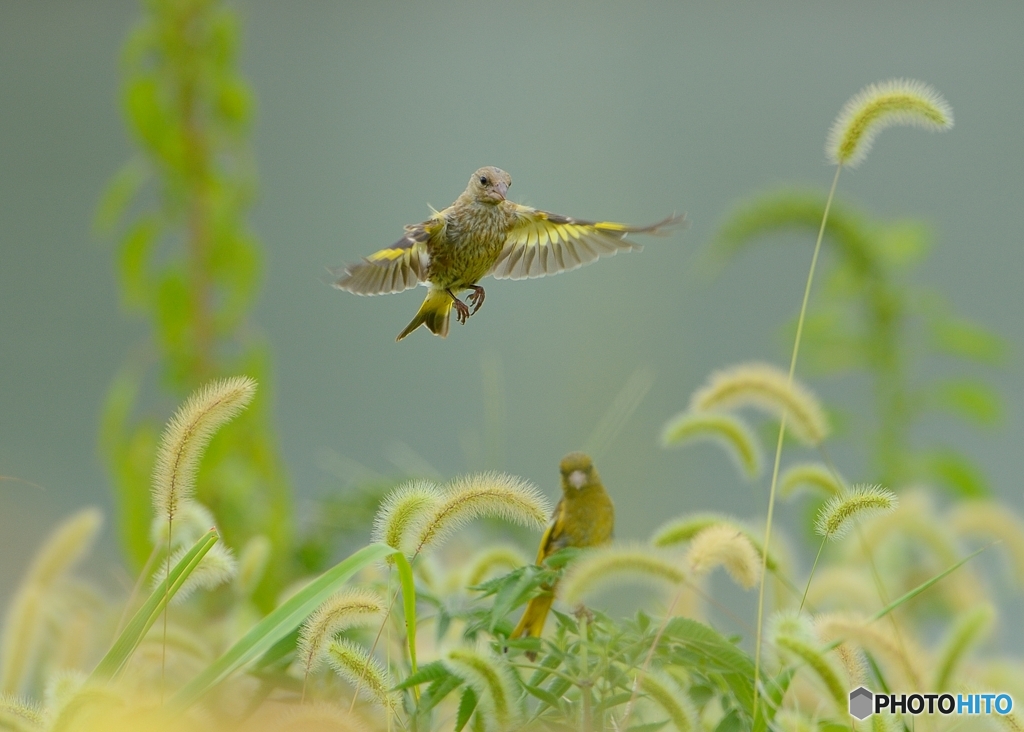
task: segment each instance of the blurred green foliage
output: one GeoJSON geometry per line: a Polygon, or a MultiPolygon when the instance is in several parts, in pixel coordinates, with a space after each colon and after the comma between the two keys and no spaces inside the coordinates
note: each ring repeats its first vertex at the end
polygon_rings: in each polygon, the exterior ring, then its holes
{"type": "Polygon", "coordinates": [[[198,481],[198,499],[215,511],[227,542],[238,547],[254,535],[266,535],[274,544],[273,559],[259,596],[264,605],[281,584],[285,564],[290,561],[293,527],[291,496],[269,415],[269,359],[266,347],[247,320],[260,282],[261,258],[258,243],[246,220],[256,183],[248,142],[253,104],[251,92],[237,70],[238,27],[235,13],[216,0],[146,0],[142,20],[132,32],[123,51],[123,110],[138,152],[112,179],[95,214],[98,231],[119,238],[117,261],[123,308],[150,324],[150,336],[125,365],[112,384],[103,415],[100,443],[116,487],[122,545],[131,561],[139,567],[150,553],[149,481],[159,429],[164,420],[162,403],[148,411],[140,407],[146,379],[155,364],[160,383],[176,401],[201,383],[220,375],[244,373],[257,379],[263,386],[251,408],[210,444],[198,481]]]}
{"type": "MultiPolygon", "coordinates": [[[[865,473],[888,486],[904,486],[919,480],[933,481],[960,496],[977,496],[989,493],[988,483],[980,468],[967,456],[951,446],[927,444],[920,437],[920,426],[941,414],[981,427],[996,425],[1002,419],[1001,397],[985,378],[974,375],[978,368],[1002,365],[1007,351],[1003,339],[983,327],[956,315],[944,295],[917,283],[914,274],[930,250],[932,235],[925,224],[911,220],[879,221],[843,204],[834,204],[824,236],[834,256],[805,323],[803,354],[810,372],[829,376],[863,374],[870,382],[874,405],[868,421],[856,421],[862,415],[840,415],[840,423],[871,441],[867,447],[872,460],[865,473]]],[[[811,243],[820,225],[825,199],[821,193],[782,190],[755,197],[739,205],[720,229],[712,245],[713,255],[730,259],[759,240],[785,232],[803,232],[811,243]]]]}

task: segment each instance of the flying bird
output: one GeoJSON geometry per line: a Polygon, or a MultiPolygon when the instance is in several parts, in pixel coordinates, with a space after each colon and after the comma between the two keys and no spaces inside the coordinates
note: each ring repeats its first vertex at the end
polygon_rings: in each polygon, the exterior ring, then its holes
{"type": "Polygon", "coordinates": [[[406,226],[404,235],[396,243],[342,269],[334,287],[363,296],[400,292],[422,283],[430,289],[415,317],[396,339],[400,341],[423,324],[434,334],[447,337],[452,307],[461,324],[478,311],[485,300],[485,290],[477,283],[489,274],[497,279],[524,279],[559,273],[590,263],[600,257],[641,247],[624,238],[630,233],[660,234],[685,220],[676,214],[650,226],[636,227],[618,223],[581,221],[509,201],[505,198],[512,181],[508,173],[496,167],[482,167],[473,174],[464,192],[448,207],[420,223],[406,226]],[[470,291],[464,303],[458,295],[470,291]]]}
{"type": "MultiPolygon", "coordinates": [[[[538,565],[557,551],[567,547],[584,548],[601,546],[611,541],[614,527],[614,506],[589,456],[581,452],[574,452],[565,456],[560,463],[561,486],[563,495],[553,512],[551,521],[541,540],[537,558],[538,565]]],[[[539,637],[543,630],[547,616],[554,598],[554,586],[542,588],[542,593],[530,600],[519,622],[509,637],[513,639],[524,636],[539,637]]]]}

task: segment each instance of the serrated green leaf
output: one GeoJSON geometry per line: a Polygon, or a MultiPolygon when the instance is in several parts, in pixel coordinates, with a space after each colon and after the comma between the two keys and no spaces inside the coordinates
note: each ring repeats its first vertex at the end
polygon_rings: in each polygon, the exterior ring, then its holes
{"type": "Polygon", "coordinates": [[[537,712],[538,714],[546,708],[560,708],[560,702],[559,697],[544,689],[538,686],[528,684],[524,684],[523,687],[529,694],[542,702],[542,706],[538,707],[537,712]]]}
{"type": "Polygon", "coordinates": [[[475,692],[472,687],[467,686],[463,692],[459,705],[456,718],[455,732],[460,732],[468,722],[477,705],[478,700],[475,692]]]}
{"type": "Polygon", "coordinates": [[[422,696],[418,709],[418,713],[425,713],[431,710],[452,692],[461,686],[465,681],[460,677],[455,675],[451,675],[446,678],[433,682],[426,692],[422,696]]]}
{"type": "Polygon", "coordinates": [[[411,674],[404,680],[393,688],[396,690],[401,690],[425,683],[430,682],[434,682],[452,675],[451,670],[440,661],[434,661],[423,666],[415,673],[411,674]]]}

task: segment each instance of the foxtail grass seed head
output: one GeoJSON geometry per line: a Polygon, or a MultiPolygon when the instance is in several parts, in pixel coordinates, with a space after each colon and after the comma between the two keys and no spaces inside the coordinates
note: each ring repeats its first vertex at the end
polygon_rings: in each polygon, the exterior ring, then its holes
{"type": "Polygon", "coordinates": [[[692,732],[700,729],[697,714],[689,700],[689,696],[667,675],[654,670],[649,670],[640,677],[640,689],[651,701],[663,710],[677,732],[692,732]]]}
{"type": "Polygon", "coordinates": [[[272,542],[266,536],[256,535],[249,539],[240,554],[238,562],[238,571],[235,577],[235,585],[237,593],[243,597],[251,596],[263,578],[270,559],[272,548],[272,542]]]}
{"type": "Polygon", "coordinates": [[[713,526],[702,531],[691,541],[685,558],[693,575],[702,576],[708,574],[718,566],[723,566],[734,582],[744,589],[749,589],[757,584],[760,577],[761,563],[760,555],[746,535],[736,528],[727,526],[713,526]]]}
{"type": "Polygon", "coordinates": [[[560,597],[570,605],[576,605],[586,597],[610,586],[638,581],[660,585],[677,585],[686,579],[685,573],[677,565],[677,560],[671,559],[649,547],[625,545],[595,549],[574,561],[561,584],[560,597]]]}
{"type": "Polygon", "coordinates": [[[363,697],[381,707],[396,712],[398,705],[398,696],[391,690],[394,684],[389,674],[378,660],[369,653],[367,649],[347,639],[339,639],[330,643],[327,652],[328,663],[336,673],[358,689],[363,697]]]}
{"type": "MultiPolygon", "coordinates": [[[[237,572],[237,561],[229,548],[218,542],[211,547],[187,577],[172,600],[172,604],[182,603],[198,590],[211,590],[232,580],[237,572]]],[[[170,556],[169,566],[174,567],[182,560],[190,548],[183,547],[170,556]]],[[[164,563],[153,577],[152,584],[154,588],[160,584],[166,575],[166,567],[168,563],[164,563]]]]}
{"type": "Polygon", "coordinates": [[[96,508],[88,508],[77,513],[63,522],[50,534],[37,553],[20,585],[11,598],[0,635],[0,693],[16,694],[21,691],[34,664],[39,650],[39,642],[45,618],[45,610],[57,585],[90,550],[102,524],[102,514],[96,508]]]}
{"type": "Polygon", "coordinates": [[[857,486],[847,493],[834,496],[820,509],[815,526],[816,533],[829,540],[838,540],[846,534],[855,518],[863,518],[876,513],[894,511],[898,504],[898,499],[891,491],[877,486],[857,486]]]}
{"type": "Polygon", "coordinates": [[[892,79],[867,86],[848,101],[840,112],[829,131],[826,144],[826,154],[833,164],[854,167],[863,161],[869,151],[876,136],[883,130],[892,126],[914,126],[935,131],[950,129],[953,125],[952,109],[941,95],[929,85],[916,80],[892,79]]]}
{"type": "Polygon", "coordinates": [[[827,497],[839,494],[844,490],[842,481],[837,479],[833,473],[826,465],[819,463],[800,463],[788,467],[779,479],[779,491],[781,496],[789,498],[806,489],[818,492],[827,497]]]}
{"type": "Polygon", "coordinates": [[[448,652],[443,662],[456,675],[464,679],[476,693],[481,705],[491,714],[498,723],[498,729],[509,729],[519,716],[516,704],[516,695],[509,671],[503,660],[485,649],[457,648],[448,652]]]}
{"type": "Polygon", "coordinates": [[[540,530],[546,525],[550,511],[547,499],[531,484],[519,478],[497,472],[488,472],[454,479],[445,490],[440,501],[424,514],[414,533],[416,551],[442,543],[457,529],[475,519],[488,516],[540,530]]]}
{"type": "Polygon", "coordinates": [[[341,590],[318,607],[301,626],[297,648],[297,657],[306,674],[314,672],[325,658],[325,650],[334,637],[347,628],[371,625],[381,620],[385,614],[386,607],[382,598],[374,592],[363,590],[341,590]]]}
{"type": "Polygon", "coordinates": [[[173,522],[183,506],[190,501],[194,492],[196,474],[201,455],[218,428],[230,420],[249,404],[256,392],[256,383],[252,378],[242,376],[211,382],[194,392],[173,416],[164,431],[154,467],[152,495],[155,514],[173,522]]]}
{"type": "MultiPolygon", "coordinates": [[[[194,501],[189,501],[181,506],[178,513],[174,518],[173,535],[171,542],[172,550],[182,547],[190,547],[211,529],[216,527],[216,522],[212,513],[206,506],[194,501]]],[[[166,546],[168,541],[168,523],[166,515],[158,515],[153,518],[150,530],[151,540],[155,546],[162,547],[166,546]]]]}
{"type": "Polygon", "coordinates": [[[1014,574],[1019,587],[1024,587],[1024,520],[1005,506],[996,501],[982,500],[959,502],[951,508],[945,520],[956,535],[962,537],[982,537],[986,539],[1000,541],[999,548],[1006,552],[1013,568],[1014,574]]]}
{"type": "Polygon", "coordinates": [[[473,586],[478,585],[492,575],[502,571],[510,571],[526,564],[530,561],[517,546],[505,544],[489,547],[475,557],[466,572],[466,586],[473,586]]]}
{"type": "MultiPolygon", "coordinates": [[[[415,552],[415,546],[410,546],[409,534],[419,523],[425,514],[437,505],[441,500],[441,492],[438,486],[430,481],[419,480],[407,483],[390,492],[383,500],[375,516],[371,536],[372,542],[380,542],[409,554],[415,552]]],[[[389,557],[388,562],[394,562],[389,557]]]]}
{"type": "Polygon", "coordinates": [[[46,721],[43,711],[35,704],[25,699],[6,694],[0,694],[0,730],[11,730],[15,732],[34,730],[42,730],[46,721]]]}
{"type": "Polygon", "coordinates": [[[944,640],[935,663],[935,671],[934,689],[940,692],[949,690],[957,670],[970,652],[990,634],[996,618],[995,608],[987,602],[963,612],[955,619],[944,640]]]}
{"type": "Polygon", "coordinates": [[[725,413],[687,411],[676,416],[665,425],[662,434],[662,443],[665,447],[682,445],[694,441],[712,441],[723,448],[746,477],[752,479],[757,477],[761,472],[762,458],[760,442],[746,423],[737,416],[725,413]]]}
{"type": "Polygon", "coordinates": [[[690,407],[694,411],[709,411],[740,408],[749,406],[763,410],[780,417],[783,413],[787,413],[787,425],[794,436],[804,443],[813,446],[820,444],[829,434],[829,426],[824,410],[815,395],[808,389],[796,381],[790,382],[786,372],[773,365],[762,363],[749,363],[738,365],[713,373],[706,384],[692,395],[690,407]]]}
{"type": "Polygon", "coordinates": [[[689,542],[700,532],[710,527],[720,525],[732,527],[737,527],[739,522],[731,517],[723,514],[708,512],[698,512],[687,514],[670,520],[655,530],[650,539],[652,545],[659,547],[673,546],[689,542]]]}

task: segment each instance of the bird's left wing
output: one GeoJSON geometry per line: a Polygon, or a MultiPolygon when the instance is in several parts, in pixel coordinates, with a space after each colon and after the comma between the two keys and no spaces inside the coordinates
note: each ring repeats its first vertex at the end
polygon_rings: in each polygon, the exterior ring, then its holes
{"type": "Polygon", "coordinates": [[[405,236],[390,247],[377,251],[355,264],[346,266],[337,273],[339,277],[333,284],[337,288],[361,295],[374,295],[400,292],[415,286],[426,278],[430,259],[427,249],[427,241],[444,226],[444,219],[438,214],[424,222],[406,227],[405,236]]]}
{"type": "Polygon", "coordinates": [[[507,236],[504,247],[490,272],[496,279],[519,279],[539,277],[574,269],[604,256],[609,256],[625,250],[640,249],[638,245],[624,238],[627,234],[636,233],[658,234],[682,222],[684,217],[674,215],[650,226],[638,227],[612,222],[594,222],[582,221],[517,204],[517,221],[507,236]]]}

